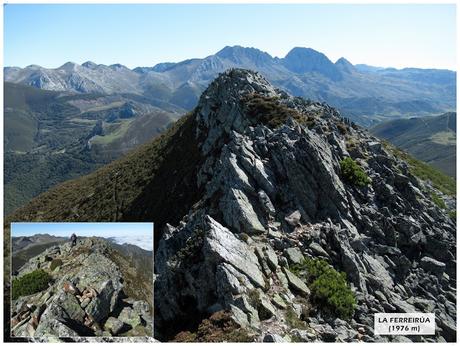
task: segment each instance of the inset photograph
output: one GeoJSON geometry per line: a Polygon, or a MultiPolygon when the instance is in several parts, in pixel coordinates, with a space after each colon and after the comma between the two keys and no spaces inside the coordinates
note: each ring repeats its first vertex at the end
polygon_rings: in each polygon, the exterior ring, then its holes
{"type": "Polygon", "coordinates": [[[49,338],[58,337],[153,337],[153,223],[65,223],[12,223],[11,230],[12,277],[11,296],[11,337],[49,338]]]}

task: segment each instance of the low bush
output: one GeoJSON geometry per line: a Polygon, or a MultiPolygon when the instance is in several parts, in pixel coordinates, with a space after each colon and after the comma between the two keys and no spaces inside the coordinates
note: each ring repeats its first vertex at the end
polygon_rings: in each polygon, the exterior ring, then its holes
{"type": "Polygon", "coordinates": [[[286,122],[288,118],[292,118],[304,125],[306,125],[308,121],[312,121],[294,109],[288,107],[280,102],[279,97],[268,97],[257,94],[248,94],[242,101],[249,116],[256,122],[260,122],[272,128],[277,128],[286,122]]]}
{"type": "Polygon", "coordinates": [[[328,310],[343,319],[351,319],[353,315],[356,303],[355,298],[347,283],[345,273],[340,273],[332,269],[330,269],[318,277],[311,285],[311,289],[314,300],[322,304],[326,310],[328,310]]]}
{"type": "Polygon", "coordinates": [[[304,279],[311,290],[312,298],[313,302],[317,304],[323,309],[343,319],[350,319],[353,315],[356,304],[355,297],[348,284],[345,273],[339,273],[324,260],[314,259],[306,259],[303,263],[294,265],[290,269],[293,273],[304,279]]]}
{"type": "Polygon", "coordinates": [[[370,179],[365,172],[354,160],[348,157],[341,161],[340,160],[341,173],[343,178],[349,183],[359,187],[364,187],[370,183],[370,179]]]}
{"type": "Polygon", "coordinates": [[[12,285],[12,298],[13,300],[17,299],[22,296],[25,296],[33,294],[43,290],[47,288],[48,284],[51,279],[48,273],[41,269],[39,269],[25,275],[19,278],[14,278],[12,285]]]}

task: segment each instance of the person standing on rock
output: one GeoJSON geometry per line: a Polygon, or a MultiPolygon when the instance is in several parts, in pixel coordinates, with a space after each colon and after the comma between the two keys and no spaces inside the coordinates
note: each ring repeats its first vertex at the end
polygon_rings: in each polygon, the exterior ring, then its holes
{"type": "Polygon", "coordinates": [[[73,233],[70,238],[71,242],[71,246],[74,247],[76,245],[77,241],[77,237],[75,233],[73,233]]]}

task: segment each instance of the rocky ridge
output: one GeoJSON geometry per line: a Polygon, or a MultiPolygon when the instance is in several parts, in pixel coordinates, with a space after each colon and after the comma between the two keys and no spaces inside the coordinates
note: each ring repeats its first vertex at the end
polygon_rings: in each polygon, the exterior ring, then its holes
{"type": "MultiPolygon", "coordinates": [[[[132,341],[132,337],[140,337],[145,341],[152,338],[152,304],[138,297],[128,296],[126,292],[133,292],[126,287],[132,283],[127,280],[125,270],[119,264],[129,262],[119,251],[114,250],[109,242],[100,238],[85,238],[72,248],[69,243],[49,248],[39,255],[30,259],[12,279],[19,279],[27,274],[42,270],[50,275],[50,281],[47,288],[35,294],[19,297],[11,302],[11,334],[12,338],[32,337],[36,340],[56,341],[60,338],[69,338],[75,341],[82,341],[82,336],[90,336],[100,341],[109,340],[116,336],[121,340],[132,341]]],[[[148,287],[152,290],[153,278],[148,287]]],[[[130,270],[139,270],[137,267],[130,270]]]]}
{"type": "Polygon", "coordinates": [[[155,257],[155,337],[162,340],[179,339],[199,340],[203,327],[216,322],[216,315],[225,311],[246,339],[261,341],[454,341],[456,337],[456,225],[430,198],[434,187],[410,174],[408,165],[386,150],[380,141],[346,119],[328,105],[292,97],[274,88],[258,73],[234,69],[221,74],[203,94],[193,114],[200,151],[206,161],[198,169],[197,189],[204,192],[178,226],[167,225],[159,242],[155,257]],[[302,264],[306,258],[326,260],[335,270],[344,272],[356,301],[351,319],[339,318],[334,311],[327,312],[313,299],[312,288],[294,268],[296,264],[302,264]],[[435,312],[436,336],[402,337],[373,336],[373,312],[435,312]],[[369,184],[359,187],[346,180],[341,171],[341,160],[351,157],[369,177],[369,184]]]}

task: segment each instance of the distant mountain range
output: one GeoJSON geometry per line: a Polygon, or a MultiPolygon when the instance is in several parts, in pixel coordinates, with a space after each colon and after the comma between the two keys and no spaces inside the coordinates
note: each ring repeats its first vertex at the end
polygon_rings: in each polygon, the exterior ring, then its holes
{"type": "Polygon", "coordinates": [[[31,236],[20,236],[11,238],[12,246],[13,253],[41,244],[42,245],[46,243],[48,247],[50,243],[57,243],[66,241],[68,239],[64,237],[60,237],[54,236],[47,234],[36,234],[31,236]]]}
{"type": "Polygon", "coordinates": [[[196,105],[199,95],[218,74],[230,68],[237,67],[259,71],[276,86],[294,95],[326,102],[338,108],[356,122],[368,126],[387,118],[439,114],[443,112],[455,110],[456,98],[456,72],[447,70],[407,68],[399,70],[392,68],[381,68],[364,65],[354,65],[342,57],[334,63],[323,54],[310,48],[295,47],[283,58],[273,57],[259,49],[234,46],[224,48],[215,54],[202,59],[191,59],[176,63],[161,63],[151,67],[139,67],[131,69],[119,64],[109,66],[87,62],[81,65],[69,62],[55,69],[47,69],[33,64],[25,68],[5,67],[5,81],[24,84],[47,90],[77,92],[75,93],[134,94],[189,110],[196,105]]]}
{"type": "Polygon", "coordinates": [[[456,113],[447,113],[439,116],[404,119],[399,119],[383,123],[371,128],[371,132],[378,137],[385,139],[419,159],[428,163],[445,173],[455,178],[456,176],[456,113]]]}

